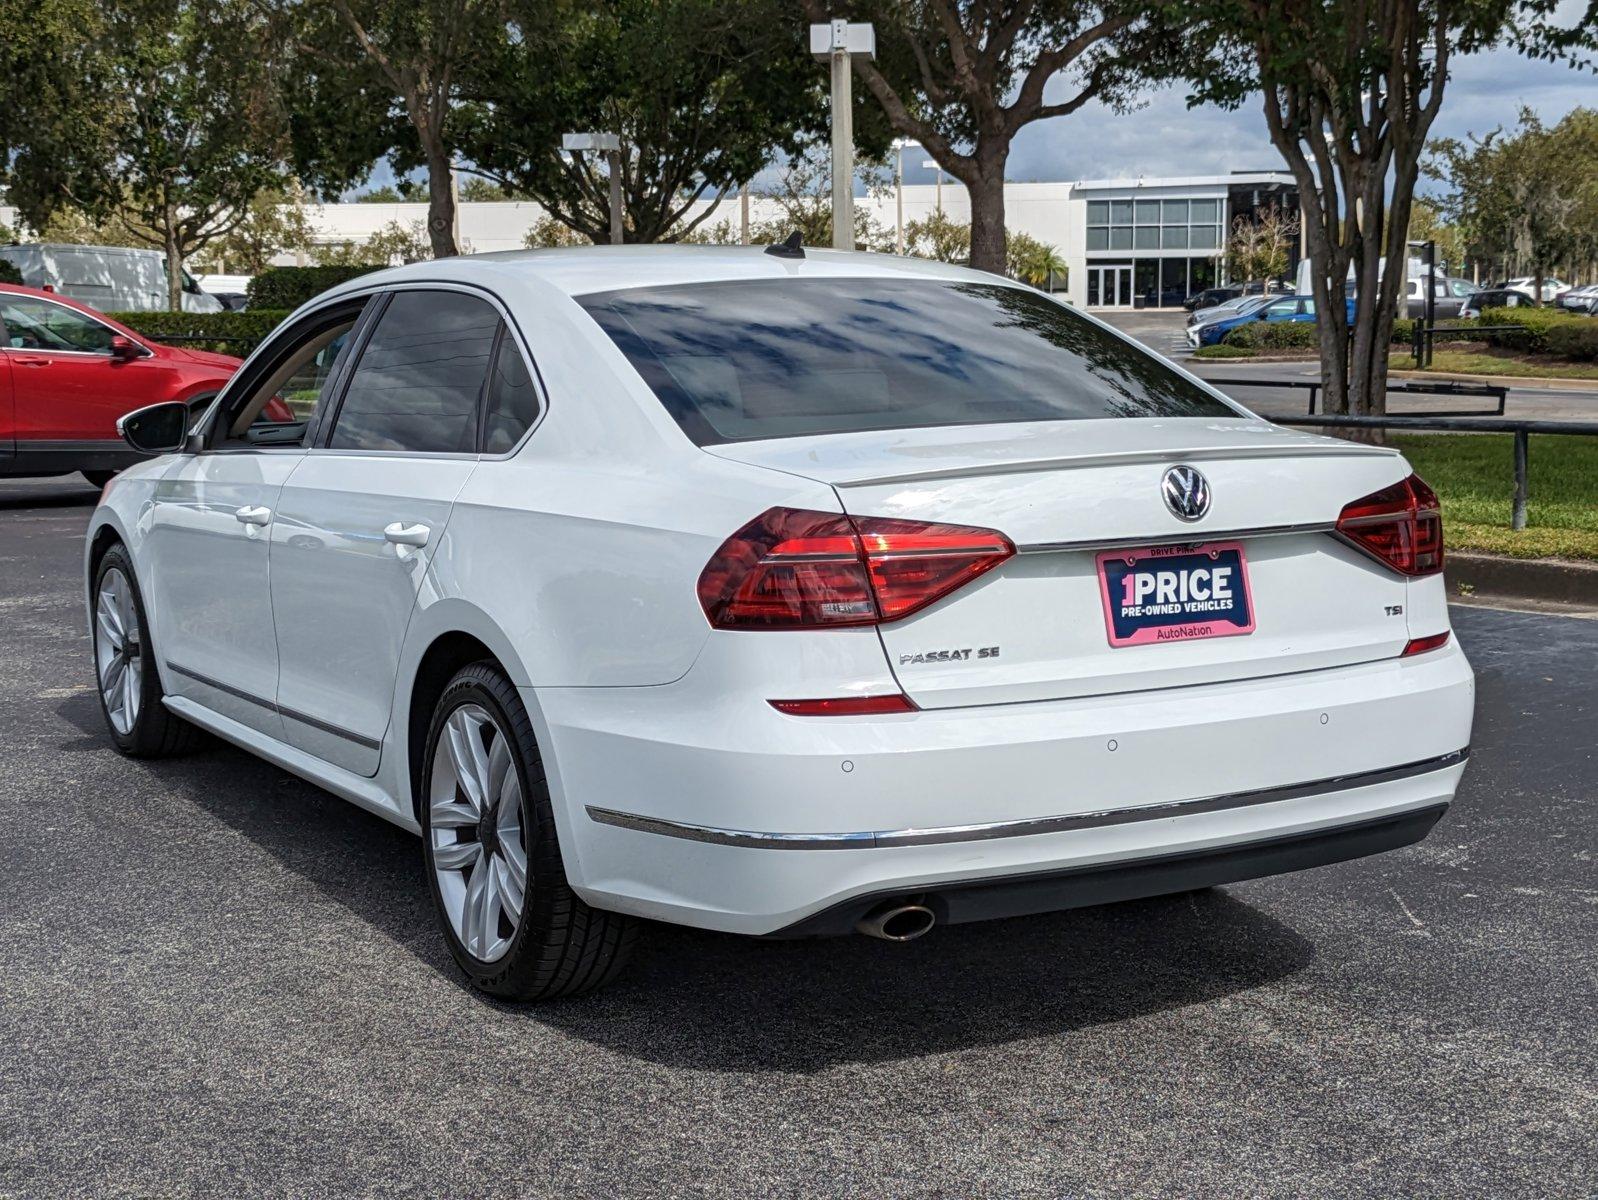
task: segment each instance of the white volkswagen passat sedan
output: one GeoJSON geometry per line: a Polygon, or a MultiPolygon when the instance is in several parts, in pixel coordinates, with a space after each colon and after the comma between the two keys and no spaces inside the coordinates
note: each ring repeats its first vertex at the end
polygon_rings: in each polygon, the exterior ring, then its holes
{"type": "Polygon", "coordinates": [[[661,247],[520,253],[424,263],[358,278],[302,307],[256,351],[192,431],[178,405],[126,417],[123,434],[142,449],[168,451],[111,482],[88,530],[87,580],[100,692],[114,742],[133,755],[170,754],[203,728],[418,833],[450,949],[477,987],[501,996],[543,998],[592,988],[619,970],[640,917],[755,935],[861,932],[903,941],[932,926],[1191,889],[1366,855],[1418,841],[1450,802],[1466,761],[1473,675],[1448,632],[1437,499],[1395,451],[1289,431],[1259,419],[1118,333],[1030,289],[965,269],[877,256],[819,251],[661,247]]]}

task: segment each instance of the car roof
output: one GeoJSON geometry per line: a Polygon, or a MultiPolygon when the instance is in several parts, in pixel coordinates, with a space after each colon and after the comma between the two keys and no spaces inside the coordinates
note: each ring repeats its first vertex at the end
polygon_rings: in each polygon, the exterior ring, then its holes
{"type": "Polygon", "coordinates": [[[357,277],[326,294],[330,296],[414,281],[486,283],[490,278],[536,280],[573,296],[635,288],[729,281],[794,278],[918,278],[1021,286],[1000,276],[931,260],[872,253],[804,247],[803,259],[769,254],[764,246],[630,245],[508,251],[421,262],[357,277]]]}

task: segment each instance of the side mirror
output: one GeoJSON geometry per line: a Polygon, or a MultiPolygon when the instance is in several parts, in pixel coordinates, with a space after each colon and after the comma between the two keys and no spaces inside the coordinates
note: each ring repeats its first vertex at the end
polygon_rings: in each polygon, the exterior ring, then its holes
{"type": "Polygon", "coordinates": [[[114,335],[111,340],[109,350],[112,360],[120,362],[127,362],[142,356],[143,352],[141,347],[128,337],[121,335],[114,335]]]}
{"type": "Polygon", "coordinates": [[[177,451],[184,448],[191,414],[187,405],[179,401],[154,404],[124,415],[116,423],[117,430],[126,442],[136,450],[150,454],[159,454],[177,451]]]}

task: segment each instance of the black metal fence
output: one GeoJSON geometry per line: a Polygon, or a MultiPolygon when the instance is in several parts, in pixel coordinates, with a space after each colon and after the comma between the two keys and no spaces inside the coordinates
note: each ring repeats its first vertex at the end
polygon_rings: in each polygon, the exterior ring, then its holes
{"type": "MultiPolygon", "coordinates": [[[[1390,382],[1387,387],[1388,394],[1413,395],[1440,395],[1454,397],[1485,397],[1495,402],[1491,410],[1434,410],[1420,415],[1441,417],[1503,415],[1509,389],[1502,385],[1449,381],[1390,382]]],[[[1206,378],[1206,382],[1216,386],[1227,386],[1294,389],[1308,391],[1307,415],[1315,415],[1322,384],[1319,380],[1276,380],[1206,378]]]]}
{"type": "Polygon", "coordinates": [[[1350,428],[1377,428],[1386,430],[1437,431],[1461,433],[1511,433],[1514,438],[1513,462],[1515,486],[1510,527],[1515,531],[1525,530],[1528,493],[1529,438],[1531,434],[1598,436],[1598,422],[1443,416],[1369,416],[1307,415],[1300,417],[1271,418],[1281,424],[1350,428]]]}
{"type": "Polygon", "coordinates": [[[1452,339],[1462,341],[1474,340],[1476,334],[1527,332],[1527,327],[1515,324],[1490,326],[1474,325],[1467,326],[1453,325],[1439,325],[1422,321],[1415,321],[1412,335],[1412,353],[1417,369],[1423,369],[1432,365],[1435,338],[1440,334],[1445,335],[1454,334],[1465,335],[1452,339]]]}

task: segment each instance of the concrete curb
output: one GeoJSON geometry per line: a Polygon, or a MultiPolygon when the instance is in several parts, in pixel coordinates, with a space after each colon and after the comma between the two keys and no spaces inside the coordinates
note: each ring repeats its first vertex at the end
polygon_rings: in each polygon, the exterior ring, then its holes
{"type": "Polygon", "coordinates": [[[1462,585],[1477,593],[1546,601],[1598,606],[1598,563],[1543,559],[1519,559],[1495,555],[1449,552],[1446,559],[1445,576],[1450,594],[1458,593],[1462,585]]]}

